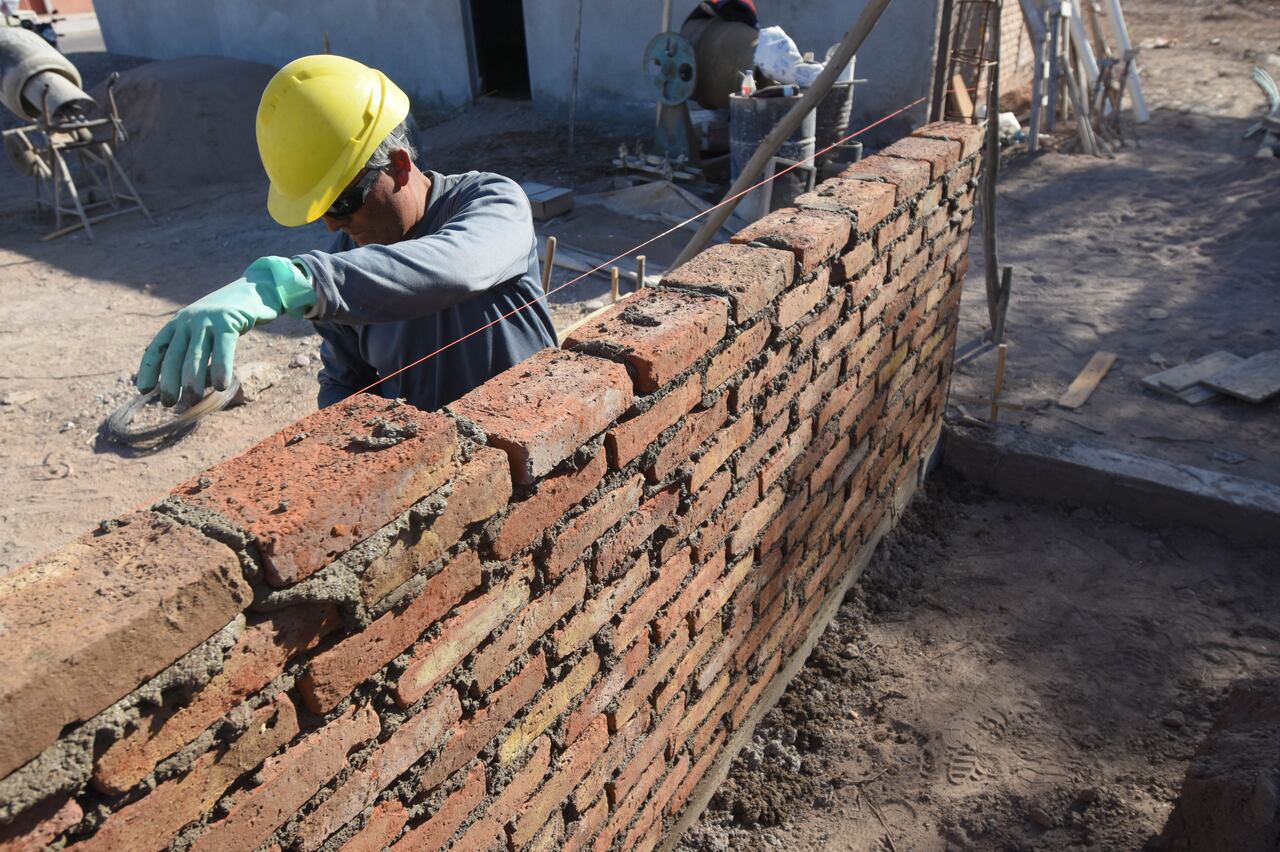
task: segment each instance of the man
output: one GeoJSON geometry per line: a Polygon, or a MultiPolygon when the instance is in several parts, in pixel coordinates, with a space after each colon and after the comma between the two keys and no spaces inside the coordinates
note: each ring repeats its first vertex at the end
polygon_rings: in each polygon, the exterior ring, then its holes
{"type": "Polygon", "coordinates": [[[540,282],[536,240],[527,198],[516,183],[499,175],[475,172],[446,176],[418,169],[404,122],[409,110],[408,97],[381,72],[340,56],[322,55],[297,59],[279,71],[265,89],[257,115],[257,145],[270,182],[268,210],[284,226],[297,226],[323,218],[330,231],[341,231],[327,251],[313,251],[292,258],[264,257],[251,264],[241,278],[185,308],[158,333],[143,355],[135,384],[145,393],[158,385],[163,403],[200,399],[209,379],[218,390],[230,384],[237,336],[282,314],[312,319],[322,339],[319,406],[326,407],[389,376],[373,389],[382,396],[404,399],[423,410],[435,410],[539,350],[557,345],[540,282]],[[400,369],[458,340],[463,341],[395,376],[400,369]]]}

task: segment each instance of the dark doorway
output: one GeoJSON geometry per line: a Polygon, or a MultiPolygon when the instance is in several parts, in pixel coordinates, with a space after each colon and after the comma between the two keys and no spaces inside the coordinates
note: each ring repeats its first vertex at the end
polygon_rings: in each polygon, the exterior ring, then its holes
{"type": "Polygon", "coordinates": [[[471,0],[470,4],[477,69],[480,86],[479,94],[496,94],[507,97],[529,99],[530,85],[522,4],[522,0],[471,0]]]}

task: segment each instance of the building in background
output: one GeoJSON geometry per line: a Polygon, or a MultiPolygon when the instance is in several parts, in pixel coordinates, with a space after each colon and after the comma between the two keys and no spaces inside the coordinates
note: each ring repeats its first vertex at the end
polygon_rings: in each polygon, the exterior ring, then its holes
{"type": "MultiPolygon", "coordinates": [[[[280,66],[298,56],[321,51],[327,39],[332,51],[380,68],[411,94],[419,110],[454,110],[485,94],[531,99],[541,111],[567,114],[573,88],[574,43],[580,43],[576,110],[582,119],[638,128],[652,123],[653,103],[645,89],[640,65],[646,44],[661,28],[663,0],[617,3],[594,0],[390,0],[278,0],[269,4],[248,0],[97,0],[97,12],[108,51],[159,59],[205,54],[228,56],[280,66]],[[574,37],[581,10],[580,40],[574,37]]],[[[852,126],[870,122],[931,91],[942,0],[901,0],[890,5],[857,57],[857,76],[870,81],[856,91],[852,126]]],[[[865,3],[858,0],[757,0],[761,26],[781,25],[802,49],[821,57],[851,27],[865,3]]],[[[876,129],[882,138],[894,138],[926,121],[927,101],[876,129]]],[[[670,11],[673,30],[697,4],[692,0],[673,0],[670,11]]]]}

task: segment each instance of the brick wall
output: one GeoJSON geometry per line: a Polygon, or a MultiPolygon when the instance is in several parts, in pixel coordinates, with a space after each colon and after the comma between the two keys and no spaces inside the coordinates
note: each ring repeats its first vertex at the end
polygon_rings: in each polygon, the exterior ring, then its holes
{"type": "Polygon", "coordinates": [[[162,504],[122,517],[0,582],[0,849],[293,849],[653,848],[703,805],[718,771],[800,662],[877,540],[907,504],[940,433],[976,180],[979,129],[948,124],[928,126],[762,220],[573,332],[562,350],[547,350],[433,414],[368,395],[314,414],[175,489],[162,504]]]}

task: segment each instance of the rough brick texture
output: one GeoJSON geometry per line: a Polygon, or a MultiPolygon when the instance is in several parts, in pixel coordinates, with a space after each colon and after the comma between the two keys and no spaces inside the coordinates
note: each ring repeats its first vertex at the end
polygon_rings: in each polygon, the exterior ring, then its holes
{"type": "Polygon", "coordinates": [[[852,567],[902,513],[939,438],[967,252],[981,131],[961,124],[927,126],[667,274],[661,287],[637,294],[575,331],[564,350],[544,350],[435,414],[365,395],[311,416],[177,488],[164,506],[132,515],[0,580],[0,849],[342,849],[654,849],[707,800],[703,786],[776,696],[852,580],[852,567]]]}

